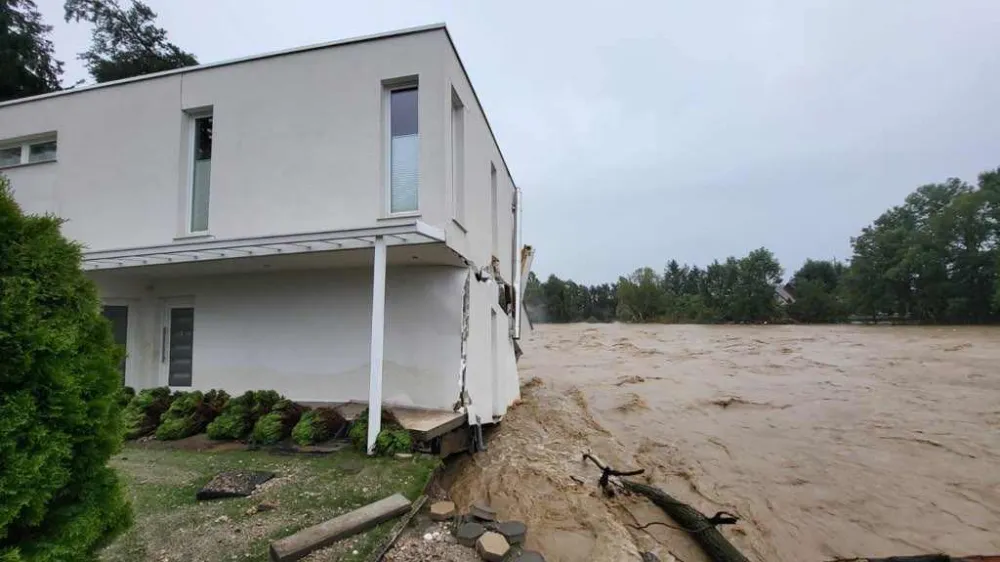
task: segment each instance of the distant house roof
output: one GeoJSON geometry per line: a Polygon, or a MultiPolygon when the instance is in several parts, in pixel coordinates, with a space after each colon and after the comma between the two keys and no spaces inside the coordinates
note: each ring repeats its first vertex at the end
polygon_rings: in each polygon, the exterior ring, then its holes
{"type": "Polygon", "coordinates": [[[779,285],[775,286],[775,293],[777,298],[784,304],[790,304],[795,302],[795,298],[791,291],[794,289],[789,283],[785,285],[779,285]]]}

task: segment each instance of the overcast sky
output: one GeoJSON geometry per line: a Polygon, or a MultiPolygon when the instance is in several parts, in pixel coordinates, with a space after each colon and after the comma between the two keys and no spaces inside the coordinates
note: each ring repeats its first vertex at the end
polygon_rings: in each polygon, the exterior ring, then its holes
{"type": "MultiPolygon", "coordinates": [[[[979,171],[1000,166],[1000,1],[917,0],[665,2],[426,1],[228,0],[148,0],[173,41],[206,63],[324,41],[438,22],[447,23],[499,140],[513,176],[524,193],[525,241],[536,246],[535,272],[544,277],[551,273],[589,283],[608,281],[645,264],[660,269],[668,258],[701,265],[762,246],[773,249],[789,274],[807,257],[849,259],[849,237],[919,185],[957,176],[972,182],[979,171]]],[[[75,55],[90,43],[87,25],[63,23],[62,0],[36,0],[53,30],[58,57],[66,63],[65,85],[87,76],[75,55]]]]}

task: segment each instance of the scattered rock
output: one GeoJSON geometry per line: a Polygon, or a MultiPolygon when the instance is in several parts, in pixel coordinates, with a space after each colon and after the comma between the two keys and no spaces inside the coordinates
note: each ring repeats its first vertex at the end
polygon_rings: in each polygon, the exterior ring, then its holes
{"type": "Polygon", "coordinates": [[[255,514],[274,510],[278,507],[275,503],[267,502],[262,502],[258,504],[247,509],[245,513],[249,516],[255,515],[255,514]]]}
{"type": "Polygon", "coordinates": [[[222,515],[215,520],[216,523],[220,523],[229,522],[230,518],[226,515],[222,515]]]}
{"type": "Polygon", "coordinates": [[[474,503],[470,509],[470,514],[476,518],[483,521],[496,521],[496,511],[487,504],[479,502],[481,503],[474,503]]]}
{"type": "Polygon", "coordinates": [[[500,523],[496,526],[496,531],[505,537],[508,543],[512,545],[523,544],[526,537],[527,527],[523,522],[517,521],[508,521],[500,523]]]}
{"type": "Polygon", "coordinates": [[[226,471],[218,474],[201,489],[196,493],[196,499],[204,500],[233,497],[245,497],[250,495],[256,487],[276,476],[273,472],[245,471],[236,471],[226,471]]]}
{"type": "Polygon", "coordinates": [[[502,562],[510,548],[509,544],[503,536],[498,533],[492,532],[486,532],[476,541],[476,549],[481,558],[489,562],[502,562]]]}
{"type": "Polygon", "coordinates": [[[450,501],[440,501],[431,505],[429,513],[431,520],[440,522],[441,521],[445,521],[451,519],[456,513],[456,508],[454,503],[450,501]]]}
{"type": "Polygon", "coordinates": [[[472,522],[467,522],[459,527],[456,534],[456,538],[461,545],[471,547],[475,546],[477,540],[486,532],[486,528],[480,524],[472,522]]]}

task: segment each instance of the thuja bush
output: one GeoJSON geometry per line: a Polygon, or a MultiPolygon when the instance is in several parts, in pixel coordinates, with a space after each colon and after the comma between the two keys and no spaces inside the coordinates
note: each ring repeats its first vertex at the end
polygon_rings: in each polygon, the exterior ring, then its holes
{"type": "Polygon", "coordinates": [[[95,551],[131,524],[131,512],[115,472],[108,467],[108,460],[121,446],[123,434],[120,405],[120,349],[114,343],[109,323],[102,317],[96,288],[80,271],[80,247],[61,236],[59,218],[24,214],[15,202],[6,179],[0,176],[0,561],[36,561],[93,560],[95,551]]]}
{"type": "Polygon", "coordinates": [[[211,390],[206,393],[200,391],[184,392],[175,393],[175,397],[169,409],[162,415],[160,424],[156,431],[156,437],[160,440],[173,440],[185,438],[205,431],[210,422],[219,416],[229,398],[228,394],[221,390],[211,390]]]}

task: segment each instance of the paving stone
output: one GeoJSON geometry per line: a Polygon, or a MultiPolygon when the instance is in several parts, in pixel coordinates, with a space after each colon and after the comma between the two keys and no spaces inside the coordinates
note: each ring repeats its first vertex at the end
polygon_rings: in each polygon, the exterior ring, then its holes
{"type": "Polygon", "coordinates": [[[431,505],[429,512],[430,518],[434,521],[445,521],[451,519],[456,513],[456,508],[454,503],[450,501],[440,501],[431,505]]]}
{"type": "Polygon", "coordinates": [[[461,525],[458,529],[456,535],[458,542],[464,546],[472,547],[476,545],[476,542],[486,531],[485,527],[477,523],[472,522],[468,522],[461,525]]]}
{"type": "Polygon", "coordinates": [[[544,557],[540,553],[533,551],[523,551],[519,556],[515,558],[513,562],[545,562],[544,557]]]}
{"type": "Polygon", "coordinates": [[[524,523],[520,521],[508,521],[500,523],[496,526],[496,531],[504,536],[508,543],[512,545],[521,544],[525,541],[527,529],[524,523]]]}
{"type": "Polygon", "coordinates": [[[496,511],[487,504],[479,502],[472,505],[470,509],[470,514],[479,519],[485,521],[496,521],[496,511]]]}
{"type": "Polygon", "coordinates": [[[504,558],[510,549],[509,545],[504,537],[498,533],[492,532],[486,532],[476,541],[476,549],[481,558],[489,562],[502,562],[504,558]]]}

